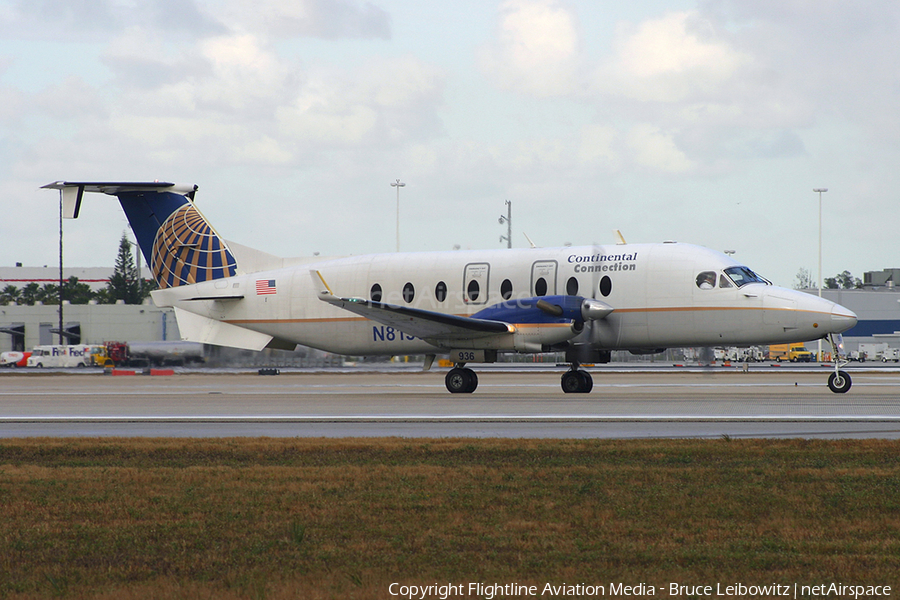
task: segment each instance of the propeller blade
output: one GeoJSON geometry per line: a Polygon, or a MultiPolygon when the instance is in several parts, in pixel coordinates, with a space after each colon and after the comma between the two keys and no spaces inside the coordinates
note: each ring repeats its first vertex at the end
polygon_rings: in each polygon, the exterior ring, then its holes
{"type": "Polygon", "coordinates": [[[557,305],[551,304],[546,301],[541,299],[536,302],[536,306],[542,311],[552,316],[559,317],[563,315],[563,308],[557,305]]]}

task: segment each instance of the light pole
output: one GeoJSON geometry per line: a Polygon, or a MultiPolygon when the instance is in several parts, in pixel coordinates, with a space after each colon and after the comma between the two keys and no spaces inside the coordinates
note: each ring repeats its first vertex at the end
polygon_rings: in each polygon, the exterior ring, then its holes
{"type": "Polygon", "coordinates": [[[64,322],[63,293],[64,278],[63,271],[63,201],[62,190],[60,190],[59,217],[59,294],[58,298],[59,302],[58,313],[59,325],[59,345],[65,344],[67,340],[64,340],[64,331],[63,326],[64,322]]]}
{"type": "Polygon", "coordinates": [[[507,200],[504,202],[507,206],[507,216],[500,215],[499,219],[499,223],[502,225],[505,221],[507,224],[507,235],[499,237],[501,242],[506,240],[508,249],[512,248],[511,241],[511,201],[507,200]]]}
{"type": "MultiPolygon", "coordinates": [[[[814,188],[813,191],[819,195],[819,230],[818,253],[818,280],[817,284],[818,290],[818,296],[822,298],[822,213],[822,193],[827,192],[827,188],[814,188]]],[[[822,357],[822,343],[821,338],[818,341],[818,352],[817,359],[821,361],[822,357]]]]}
{"type": "Polygon", "coordinates": [[[400,236],[399,232],[400,218],[399,216],[400,212],[400,202],[399,198],[400,188],[405,186],[407,184],[403,183],[398,179],[390,184],[392,187],[396,187],[397,191],[396,216],[396,252],[400,252],[400,236]]]}

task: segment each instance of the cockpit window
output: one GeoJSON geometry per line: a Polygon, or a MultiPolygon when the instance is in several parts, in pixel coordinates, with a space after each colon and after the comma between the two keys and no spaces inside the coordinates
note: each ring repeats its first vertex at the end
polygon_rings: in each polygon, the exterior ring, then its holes
{"type": "Polygon", "coordinates": [[[717,277],[716,273],[711,271],[705,271],[707,272],[702,272],[697,276],[696,281],[698,288],[703,289],[713,289],[716,283],[717,277]]]}
{"type": "Polygon", "coordinates": [[[719,288],[731,288],[735,286],[732,283],[729,278],[724,275],[719,275],[719,288]]]}
{"type": "Polygon", "coordinates": [[[739,288],[750,283],[760,283],[768,285],[770,282],[755,273],[747,267],[740,266],[738,267],[731,267],[724,270],[724,271],[739,288]]]}

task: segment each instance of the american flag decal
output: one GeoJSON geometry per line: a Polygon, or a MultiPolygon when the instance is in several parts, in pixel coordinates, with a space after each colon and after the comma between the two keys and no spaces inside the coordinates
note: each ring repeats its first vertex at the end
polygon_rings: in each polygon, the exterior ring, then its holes
{"type": "Polygon", "coordinates": [[[256,280],[256,289],[257,295],[264,295],[275,294],[277,293],[276,286],[276,282],[273,278],[269,280],[256,280]]]}

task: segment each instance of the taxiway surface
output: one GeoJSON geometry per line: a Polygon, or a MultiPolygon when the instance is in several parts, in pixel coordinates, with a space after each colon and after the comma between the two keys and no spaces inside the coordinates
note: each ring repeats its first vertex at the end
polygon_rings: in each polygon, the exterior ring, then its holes
{"type": "Polygon", "coordinates": [[[357,372],[283,373],[277,376],[261,376],[254,373],[191,373],[159,377],[142,375],[121,377],[87,374],[3,374],[0,378],[0,437],[75,436],[225,437],[230,436],[311,437],[499,437],[522,438],[756,437],[850,438],[854,437],[900,438],[900,372],[853,371],[853,388],[846,394],[833,394],[826,386],[827,370],[696,371],[667,369],[634,371],[605,369],[593,370],[595,385],[591,394],[563,394],[559,382],[560,372],[528,369],[498,369],[479,373],[480,384],[475,394],[450,395],[444,387],[442,372],[357,372]]]}

